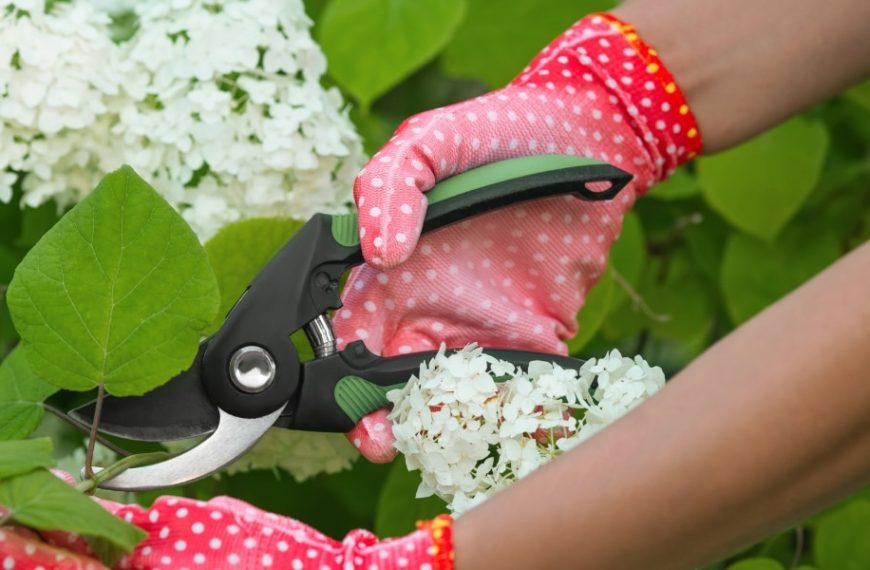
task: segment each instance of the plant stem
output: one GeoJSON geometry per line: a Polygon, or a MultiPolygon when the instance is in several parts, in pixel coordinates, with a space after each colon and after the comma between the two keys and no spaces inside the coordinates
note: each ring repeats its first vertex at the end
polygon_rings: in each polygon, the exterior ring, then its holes
{"type": "Polygon", "coordinates": [[[89,437],[85,463],[85,477],[88,479],[94,479],[94,474],[92,466],[93,456],[97,435],[97,431],[101,416],[103,402],[105,397],[105,389],[103,383],[99,383],[98,392],[95,407],[95,411],[89,437]]]}
{"type": "MultiPolygon", "coordinates": [[[[83,432],[89,434],[91,430],[91,425],[80,421],[64,412],[58,408],[48,403],[42,403],[45,410],[58,418],[83,432]]],[[[97,433],[96,440],[98,443],[122,457],[130,456],[131,453],[110,441],[97,433]]]]}
{"type": "Polygon", "coordinates": [[[172,454],[167,452],[152,452],[148,453],[130,455],[95,473],[93,473],[76,486],[77,490],[84,493],[94,492],[101,483],[111,479],[126,470],[140,465],[149,464],[172,456],[172,454]]]}

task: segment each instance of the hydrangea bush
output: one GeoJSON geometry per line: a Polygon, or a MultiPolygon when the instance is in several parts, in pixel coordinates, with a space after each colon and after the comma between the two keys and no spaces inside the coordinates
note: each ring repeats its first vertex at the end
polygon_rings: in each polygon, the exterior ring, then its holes
{"type": "Polygon", "coordinates": [[[10,202],[16,182],[21,179],[24,206],[37,206],[53,198],[62,206],[73,204],[90,191],[104,174],[129,163],[179,209],[203,240],[223,225],[242,218],[283,215],[303,219],[318,211],[337,212],[347,208],[353,179],[364,159],[359,138],[347,117],[339,90],[320,87],[327,61],[310,34],[311,23],[299,1],[246,0],[149,2],[103,5],[82,0],[47,5],[43,0],[1,0],[0,5],[0,61],[12,63],[0,69],[0,201],[10,202]],[[123,16],[135,20],[135,33],[116,43],[112,36],[118,8],[128,10],[123,16]]]}
{"type": "Polygon", "coordinates": [[[453,513],[460,513],[483,501],[496,491],[521,478],[589,437],[652,395],[664,385],[665,377],[660,367],[650,367],[642,357],[626,358],[615,349],[600,359],[590,359],[578,370],[562,368],[549,362],[532,362],[525,371],[485,353],[482,348],[472,344],[447,356],[443,346],[435,358],[421,366],[420,373],[401,389],[387,394],[394,407],[389,417],[393,422],[397,448],[403,453],[408,469],[421,471],[422,480],[417,492],[418,498],[435,494],[445,500],[453,513]]]}

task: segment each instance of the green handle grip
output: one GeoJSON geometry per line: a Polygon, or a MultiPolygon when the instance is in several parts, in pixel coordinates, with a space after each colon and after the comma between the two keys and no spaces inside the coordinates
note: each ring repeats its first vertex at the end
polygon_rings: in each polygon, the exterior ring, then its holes
{"type": "MultiPolygon", "coordinates": [[[[424,233],[472,216],[518,202],[550,196],[573,193],[586,200],[610,200],[631,180],[631,175],[609,164],[585,157],[570,155],[539,155],[505,160],[488,164],[440,181],[425,194],[429,205],[423,227],[424,233]],[[587,186],[592,182],[609,182],[611,186],[601,191],[594,191],[587,186]]],[[[337,243],[349,247],[359,246],[357,213],[332,217],[332,233],[337,243]]]]}

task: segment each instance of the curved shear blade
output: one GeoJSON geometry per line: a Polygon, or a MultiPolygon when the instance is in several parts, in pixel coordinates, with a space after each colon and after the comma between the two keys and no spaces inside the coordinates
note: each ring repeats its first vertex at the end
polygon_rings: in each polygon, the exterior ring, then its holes
{"type": "Polygon", "coordinates": [[[100,485],[103,489],[126,491],[136,491],[149,490],[185,484],[206,477],[238,458],[255,444],[275,422],[284,410],[285,405],[266,416],[258,418],[239,418],[219,409],[219,421],[217,429],[210,437],[195,447],[175,457],[159,463],[129,469],[100,485]]]}

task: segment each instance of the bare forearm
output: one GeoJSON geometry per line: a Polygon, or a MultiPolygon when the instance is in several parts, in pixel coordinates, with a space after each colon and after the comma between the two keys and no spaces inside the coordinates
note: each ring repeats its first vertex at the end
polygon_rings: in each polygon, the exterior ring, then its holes
{"type": "Polygon", "coordinates": [[[720,342],[679,374],[661,393],[588,442],[456,521],[457,570],[484,568],[567,567],[606,569],[688,568],[721,555],[768,532],[784,526],[870,480],[870,350],[870,303],[866,303],[866,284],[870,279],[870,248],[867,244],[720,342]]]}
{"type": "Polygon", "coordinates": [[[867,32],[867,23],[870,19],[870,3],[863,0],[837,0],[824,3],[788,0],[732,0],[727,2],[688,0],[630,0],[613,11],[621,18],[634,24],[642,36],[654,46],[681,86],[696,116],[705,144],[705,152],[714,152],[741,142],[805,108],[830,96],[870,75],[870,36],[867,32]]]}

